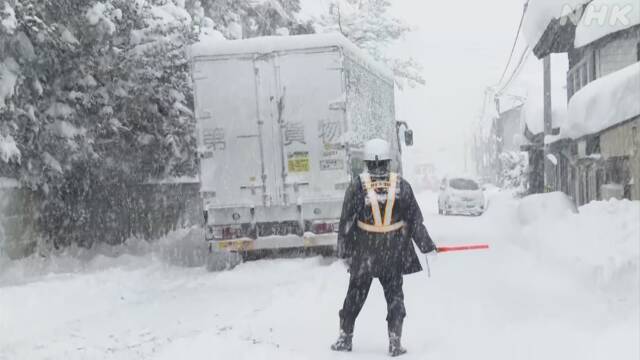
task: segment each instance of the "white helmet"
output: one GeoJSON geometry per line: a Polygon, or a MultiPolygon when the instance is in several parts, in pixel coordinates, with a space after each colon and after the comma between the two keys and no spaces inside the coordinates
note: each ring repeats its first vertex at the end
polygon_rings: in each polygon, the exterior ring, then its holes
{"type": "Polygon", "coordinates": [[[364,151],[364,161],[382,161],[391,160],[391,155],[390,146],[388,142],[384,140],[380,139],[372,139],[365,144],[364,151]]]}

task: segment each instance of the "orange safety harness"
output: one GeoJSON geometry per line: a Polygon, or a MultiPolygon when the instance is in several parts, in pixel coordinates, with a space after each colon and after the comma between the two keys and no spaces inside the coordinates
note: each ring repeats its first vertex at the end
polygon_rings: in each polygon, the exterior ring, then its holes
{"type": "Polygon", "coordinates": [[[406,225],[403,221],[391,224],[394,206],[396,198],[396,192],[398,180],[398,173],[391,173],[388,182],[384,181],[372,182],[370,174],[364,172],[361,176],[361,180],[366,191],[370,203],[374,221],[373,225],[358,221],[358,227],[365,231],[375,233],[387,233],[399,230],[406,225]],[[387,190],[387,198],[385,211],[383,219],[376,191],[374,191],[379,188],[383,188],[387,190]]]}

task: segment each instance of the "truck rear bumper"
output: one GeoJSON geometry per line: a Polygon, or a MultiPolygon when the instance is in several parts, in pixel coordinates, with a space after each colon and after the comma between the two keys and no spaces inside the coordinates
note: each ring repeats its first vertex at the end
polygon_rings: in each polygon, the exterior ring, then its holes
{"type": "Polygon", "coordinates": [[[292,235],[264,237],[256,239],[244,238],[231,240],[217,241],[210,241],[212,251],[235,252],[243,252],[261,250],[290,249],[295,248],[334,247],[337,245],[337,234],[333,233],[319,235],[311,233],[307,233],[303,236],[292,235]]]}

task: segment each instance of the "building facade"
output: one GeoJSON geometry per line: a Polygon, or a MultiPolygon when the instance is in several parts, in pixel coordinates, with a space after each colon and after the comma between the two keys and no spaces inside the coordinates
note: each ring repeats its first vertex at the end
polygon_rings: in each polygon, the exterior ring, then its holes
{"type": "Polygon", "coordinates": [[[606,200],[612,198],[640,200],[640,153],[638,128],[640,124],[640,105],[640,71],[635,71],[636,67],[640,70],[640,24],[611,34],[579,48],[574,47],[574,42],[576,27],[567,22],[552,22],[533,52],[541,59],[553,53],[568,53],[570,68],[567,74],[567,91],[569,102],[569,122],[564,128],[558,129],[558,135],[546,134],[545,147],[545,191],[563,191],[573,198],[579,206],[594,200],[606,200]],[[622,75],[629,78],[620,80],[622,75]]]}

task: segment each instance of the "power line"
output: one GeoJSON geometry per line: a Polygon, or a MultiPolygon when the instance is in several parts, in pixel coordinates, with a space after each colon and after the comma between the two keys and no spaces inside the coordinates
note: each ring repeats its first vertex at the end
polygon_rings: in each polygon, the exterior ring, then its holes
{"type": "Polygon", "coordinates": [[[513,45],[504,70],[498,82],[498,85],[502,83],[508,70],[514,55],[520,35],[528,7],[529,1],[527,1],[524,5],[523,11],[518,27],[515,37],[513,45]]]}
{"type": "Polygon", "coordinates": [[[531,53],[530,50],[529,52],[530,48],[531,47],[527,46],[522,54],[516,67],[511,75],[503,87],[498,91],[496,93],[497,96],[501,95],[511,84],[519,75],[523,68],[526,61],[529,57],[531,53]]]}

